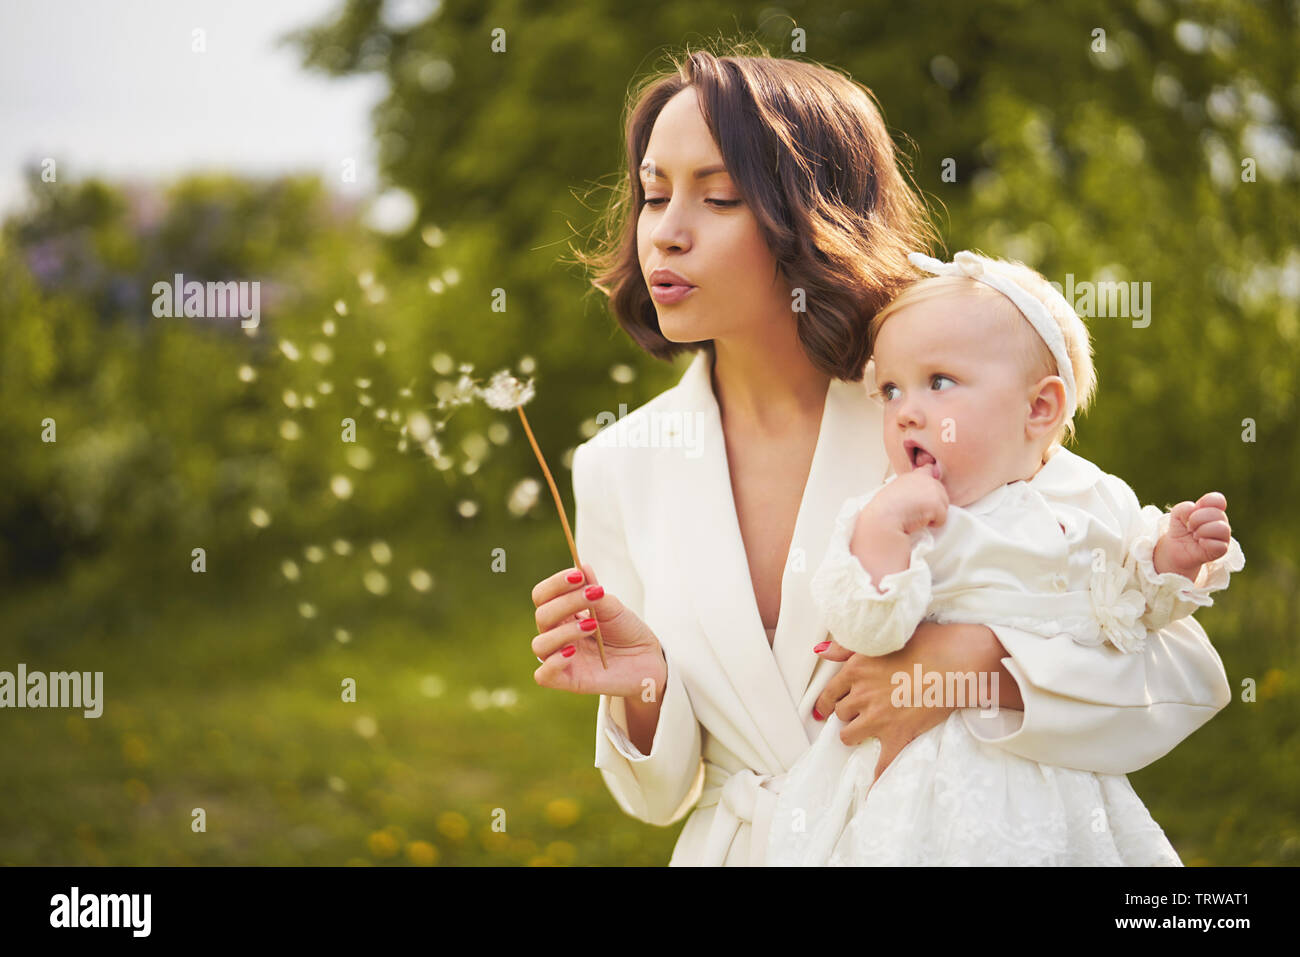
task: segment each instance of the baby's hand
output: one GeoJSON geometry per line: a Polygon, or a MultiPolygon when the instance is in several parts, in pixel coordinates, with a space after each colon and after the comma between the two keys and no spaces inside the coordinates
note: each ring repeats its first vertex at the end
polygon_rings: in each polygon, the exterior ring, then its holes
{"type": "Polygon", "coordinates": [[[946,489],[937,477],[938,465],[930,465],[900,475],[878,492],[859,514],[857,530],[866,530],[880,534],[899,533],[906,535],[926,527],[943,525],[946,520],[949,501],[946,489]]]}
{"type": "Polygon", "coordinates": [[[1184,501],[1172,508],[1168,531],[1157,542],[1153,552],[1153,565],[1158,573],[1175,572],[1195,582],[1204,563],[1216,560],[1228,552],[1231,532],[1226,512],[1226,497],[1216,491],[1204,494],[1197,502],[1184,501]]]}

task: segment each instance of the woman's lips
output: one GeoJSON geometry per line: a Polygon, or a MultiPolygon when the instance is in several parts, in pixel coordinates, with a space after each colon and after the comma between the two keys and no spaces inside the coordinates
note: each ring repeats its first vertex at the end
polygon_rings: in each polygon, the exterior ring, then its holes
{"type": "Polygon", "coordinates": [[[693,292],[696,287],[687,285],[652,285],[651,290],[652,297],[658,304],[674,304],[680,302],[693,292]]]}

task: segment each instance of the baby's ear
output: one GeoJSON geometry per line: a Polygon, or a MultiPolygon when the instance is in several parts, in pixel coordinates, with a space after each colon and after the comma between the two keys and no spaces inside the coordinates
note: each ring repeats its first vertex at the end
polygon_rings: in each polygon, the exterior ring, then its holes
{"type": "Polygon", "coordinates": [[[1054,432],[1064,423],[1066,394],[1064,382],[1059,376],[1051,375],[1043,378],[1028,389],[1028,411],[1026,423],[1027,432],[1030,437],[1037,438],[1054,432]]]}

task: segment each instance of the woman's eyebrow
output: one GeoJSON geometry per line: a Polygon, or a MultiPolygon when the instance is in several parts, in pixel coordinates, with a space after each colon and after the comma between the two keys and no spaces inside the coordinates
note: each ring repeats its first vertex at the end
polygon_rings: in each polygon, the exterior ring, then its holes
{"type": "MultiPolygon", "coordinates": [[[[648,172],[665,179],[671,181],[671,177],[655,164],[653,160],[648,159],[643,161],[640,167],[641,178],[646,181],[648,172]]],[[[696,169],[692,175],[694,179],[698,180],[722,173],[727,173],[726,166],[720,164],[696,169]]]]}

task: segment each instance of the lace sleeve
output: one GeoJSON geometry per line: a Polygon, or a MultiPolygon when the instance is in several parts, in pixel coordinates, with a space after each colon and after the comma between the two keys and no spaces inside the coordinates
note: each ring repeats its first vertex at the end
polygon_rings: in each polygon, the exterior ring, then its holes
{"type": "Polygon", "coordinates": [[[875,656],[891,653],[904,646],[924,617],[931,599],[931,575],[925,556],[934,548],[933,535],[927,530],[915,534],[908,568],[883,576],[877,584],[849,548],[858,513],[870,496],[847,500],[836,519],[826,555],[810,583],[813,597],[834,640],[847,649],[858,653],[875,656]]]}

